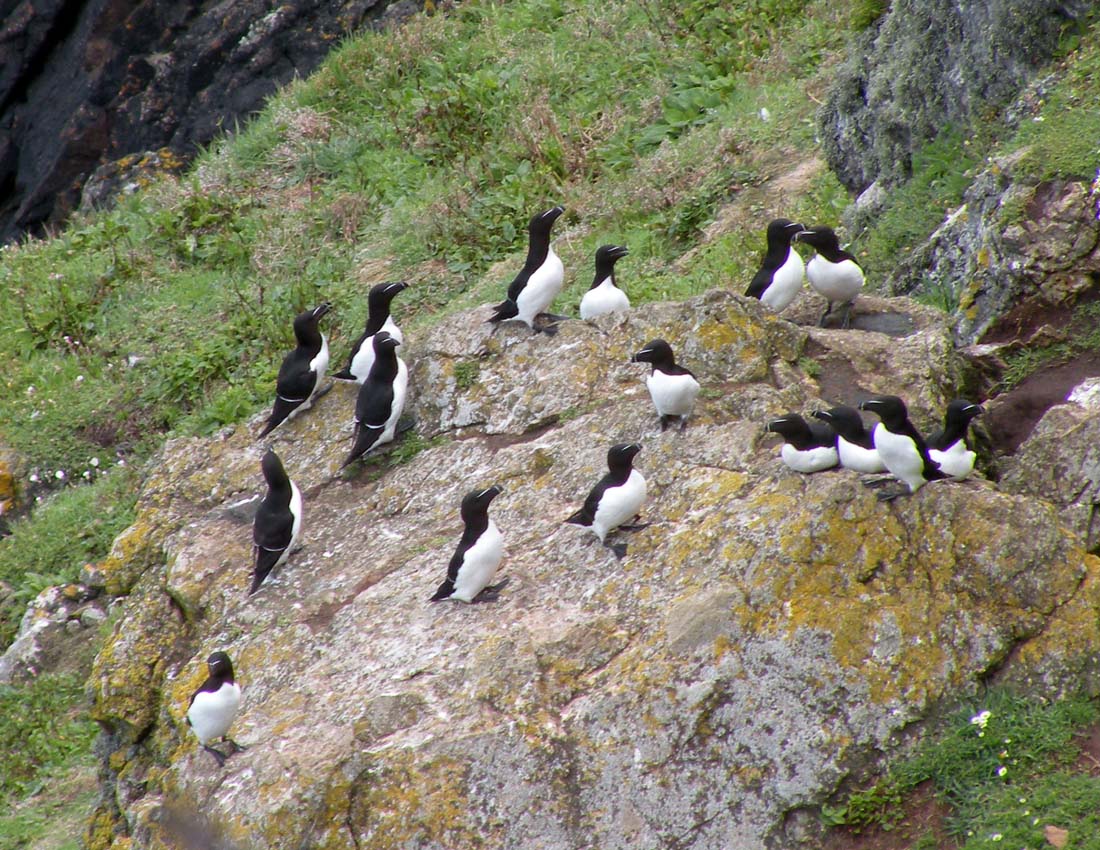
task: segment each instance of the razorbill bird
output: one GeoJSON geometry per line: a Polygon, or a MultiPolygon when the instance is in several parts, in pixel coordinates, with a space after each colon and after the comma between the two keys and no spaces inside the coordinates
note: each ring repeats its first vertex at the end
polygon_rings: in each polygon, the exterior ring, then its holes
{"type": "Polygon", "coordinates": [[[399,341],[386,331],[379,331],[373,338],[375,359],[367,378],[360,387],[356,403],[354,440],[352,450],[341,466],[345,467],[373,448],[392,441],[405,404],[408,376],[406,364],[395,354],[399,341]]]}
{"type": "Polygon", "coordinates": [[[626,522],[637,515],[646,497],[647,487],[644,477],[632,467],[633,459],[641,450],[641,445],[636,443],[613,445],[608,452],[607,461],[609,470],[591,490],[582,508],[566,519],[566,523],[575,524],[592,528],[602,544],[612,549],[617,558],[621,558],[626,554],[627,544],[608,544],[605,537],[614,529],[633,530],[644,528],[648,524],[625,525],[626,522]]]}
{"type": "Polygon", "coordinates": [[[347,365],[344,369],[334,374],[334,378],[345,380],[353,380],[361,384],[365,381],[374,360],[372,338],[379,330],[385,330],[401,344],[403,336],[393,319],[390,312],[392,298],[409,287],[405,281],[379,284],[372,287],[368,295],[368,317],[365,329],[352,346],[347,365]]]}
{"type": "Polygon", "coordinates": [[[841,467],[864,473],[880,473],[886,471],[886,467],[874,446],[871,434],[866,429],[859,413],[855,408],[841,405],[827,410],[814,410],[812,415],[831,426],[837,435],[836,444],[839,463],[841,467]]]}
{"type": "Polygon", "coordinates": [[[464,531],[457,548],[449,563],[447,576],[430,601],[457,600],[468,603],[494,601],[508,579],[490,586],[503,557],[503,536],[488,515],[489,504],[503,491],[499,484],[485,489],[472,491],[462,499],[461,514],[464,524],[464,531]]]}
{"type": "Polygon", "coordinates": [[[300,533],[303,512],[302,499],[299,489],[289,478],[279,456],[270,447],[262,457],[261,468],[269,490],[260,504],[253,522],[253,577],[249,594],[254,594],[272,571],[285,563],[300,533]]]}
{"type": "Polygon", "coordinates": [[[822,327],[837,304],[843,305],[842,328],[850,327],[850,312],[852,304],[863,288],[865,274],[854,256],[840,248],[838,237],[831,227],[816,226],[802,231],[795,237],[797,241],[810,245],[816,252],[806,264],[806,276],[812,288],[827,300],[827,308],[820,321],[822,327]]]}
{"type": "Polygon", "coordinates": [[[238,712],[241,700],[240,686],[235,682],[232,664],[228,655],[222,651],[215,651],[207,658],[208,676],[202,685],[192,694],[186,717],[201,746],[214,757],[220,767],[224,767],[226,759],[237,752],[248,749],[228,737],[228,732],[238,712]],[[228,754],[211,746],[209,742],[219,740],[225,741],[234,748],[228,754]]]}
{"type": "Polygon", "coordinates": [[[780,217],[769,223],[766,234],[767,249],[759,269],[745,292],[746,296],[756,298],[775,312],[781,311],[793,301],[802,285],[804,270],[803,260],[791,244],[793,237],[803,229],[802,225],[780,217]]]}
{"type": "Polygon", "coordinates": [[[632,356],[631,362],[652,364],[651,374],[646,378],[646,384],[659,417],[662,431],[666,430],[673,421],[678,419],[682,431],[693,408],[701,386],[690,370],[676,364],[672,347],[664,339],[654,339],[632,356]]]}
{"type": "Polygon", "coordinates": [[[803,417],[796,413],[790,413],[767,422],[764,431],[781,435],[785,441],[780,452],[780,457],[789,468],[801,473],[812,473],[835,467],[839,461],[836,445],[836,434],[831,427],[822,423],[807,423],[803,417]]]}
{"type": "MultiPolygon", "coordinates": [[[[906,405],[898,396],[889,395],[872,397],[860,403],[859,408],[877,414],[881,420],[873,429],[872,436],[875,447],[890,474],[905,483],[910,494],[914,493],[929,481],[948,477],[929,456],[926,443],[908,418],[906,405]]],[[[886,501],[903,493],[897,490],[880,492],[879,499],[886,501]]]]}
{"type": "MultiPolygon", "coordinates": [[[[494,308],[496,312],[487,320],[495,324],[508,319],[517,319],[524,322],[536,332],[541,330],[534,325],[534,317],[545,312],[562,287],[564,276],[563,264],[550,245],[550,234],[553,224],[564,212],[563,206],[556,206],[532,217],[529,223],[529,246],[525,264],[509,286],[506,299],[494,308]]],[[[551,335],[557,331],[552,324],[540,329],[551,335]]]]}
{"type": "Polygon", "coordinates": [[[296,316],[293,326],[297,347],[284,358],[277,377],[276,398],[268,421],[258,437],[262,438],[287,419],[310,407],[314,396],[324,377],[329,361],[329,351],[326,337],[318,329],[318,321],[330,311],[331,304],[326,302],[313,309],[304,311],[296,316]]]}
{"type": "Polygon", "coordinates": [[[611,313],[625,311],[630,308],[630,301],[625,292],[616,285],[614,273],[615,262],[628,255],[629,251],[625,246],[604,245],[597,249],[595,257],[595,275],[592,285],[582,298],[580,304],[580,317],[586,320],[611,313]]]}
{"type": "Polygon", "coordinates": [[[932,460],[939,464],[941,470],[956,480],[963,480],[972,473],[977,454],[968,448],[966,441],[966,435],[971,420],[985,412],[980,405],[961,399],[957,399],[950,402],[945,412],[943,429],[932,434],[927,441],[929,455],[932,460]]]}

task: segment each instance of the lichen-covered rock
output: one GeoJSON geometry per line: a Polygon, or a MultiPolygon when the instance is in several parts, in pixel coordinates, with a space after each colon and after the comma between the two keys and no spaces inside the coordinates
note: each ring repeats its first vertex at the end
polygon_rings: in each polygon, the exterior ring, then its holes
{"type": "Polygon", "coordinates": [[[96,591],[81,585],[47,587],[27,607],[15,638],[0,656],[0,685],[19,684],[34,678],[40,671],[69,672],[85,669],[95,651],[95,642],[88,640],[87,631],[96,629],[106,618],[103,601],[94,599],[96,591]]]}
{"type": "Polygon", "coordinates": [[[1065,402],[1049,409],[1014,455],[1004,461],[1003,488],[1047,500],[1061,508],[1061,522],[1076,534],[1082,545],[1094,552],[1100,544],[1100,519],[1096,515],[1100,499],[1100,379],[1089,379],[1071,392],[1065,402]]]}
{"type": "Polygon", "coordinates": [[[953,319],[956,341],[967,344],[986,338],[1017,340],[1024,343],[1045,323],[1043,317],[1072,306],[1081,295],[1094,288],[1100,269],[1100,225],[1091,186],[1085,181],[1037,182],[1019,179],[1014,171],[1022,153],[997,161],[979,175],[966,191],[963,205],[951,213],[926,242],[901,261],[886,282],[888,290],[897,294],[948,292],[959,302],[953,319]]]}
{"type": "Polygon", "coordinates": [[[820,406],[827,374],[847,363],[856,387],[912,395],[917,411],[939,410],[952,388],[929,377],[957,371],[946,327],[918,310],[909,336],[800,329],[729,293],[710,293],[683,303],[641,307],[611,322],[568,322],[554,338],[507,326],[488,338],[481,309],[454,316],[441,331],[407,342],[422,451],[393,450],[340,476],[336,470],[347,449],[355,389],[339,385],[306,414],[274,432],[272,442],[305,495],[304,547],[253,596],[248,596],[250,531],[242,504],[262,489],[256,421],[211,441],[175,441],[154,467],[137,513],[163,531],[168,563],[145,567],[93,677],[111,787],[95,821],[96,848],[181,846],[347,849],[527,847],[565,850],[679,846],[700,850],[791,846],[814,837],[800,813],[828,798],[851,769],[943,701],[971,688],[1054,629],[1076,636],[1067,649],[1047,643],[1034,662],[1080,675],[1098,627],[1086,619],[1094,564],[1042,500],[1001,492],[983,481],[931,484],[912,498],[885,505],[844,470],[804,478],[783,466],[760,426],[773,415],[820,406]],[[507,585],[496,604],[429,603],[461,532],[457,503],[468,489],[493,483],[505,488],[490,512],[505,536],[507,585]],[[620,562],[586,529],[562,523],[604,471],[607,447],[618,440],[644,444],[636,464],[650,483],[644,529],[628,535],[629,553],[620,562]],[[250,747],[219,770],[185,727],[186,704],[214,648],[231,653],[245,697],[232,737],[250,747]],[[632,352],[656,335],[668,338],[704,388],[688,429],[662,433],[632,352]]]}
{"type": "Polygon", "coordinates": [[[877,180],[890,184],[909,177],[912,154],[948,126],[965,127],[984,110],[1006,104],[1053,53],[1066,22],[1092,8],[1085,0],[976,0],[894,0],[886,13],[854,43],[848,62],[838,70],[818,119],[823,151],[830,167],[850,190],[862,191],[877,180]]]}

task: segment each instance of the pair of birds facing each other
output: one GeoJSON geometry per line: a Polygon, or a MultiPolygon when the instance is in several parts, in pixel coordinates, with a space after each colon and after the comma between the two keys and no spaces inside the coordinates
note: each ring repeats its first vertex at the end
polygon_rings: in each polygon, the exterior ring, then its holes
{"type": "MultiPolygon", "coordinates": [[[[784,439],[781,456],[785,464],[796,471],[810,473],[839,466],[863,473],[887,472],[904,483],[909,493],[914,493],[930,480],[946,479],[961,480],[971,475],[977,455],[967,447],[966,435],[970,422],[984,411],[980,405],[961,399],[953,400],[946,408],[943,427],[925,440],[909,420],[905,403],[897,396],[884,395],[865,400],[858,408],[878,414],[880,421],[869,434],[857,410],[844,405],[812,412],[820,422],[808,423],[799,414],[789,414],[769,422],[765,430],[780,434],[784,439]]],[[[881,498],[888,499],[900,495],[900,491],[886,491],[881,498]]]]}
{"type": "Polygon", "coordinates": [[[804,275],[813,289],[827,300],[827,308],[820,321],[822,327],[838,304],[843,308],[841,327],[849,328],[851,305],[864,287],[864,273],[855,257],[841,248],[835,231],[827,226],[806,227],[783,217],[769,223],[766,233],[767,249],[760,266],[745,292],[746,296],[756,298],[776,313],[785,309],[799,293],[804,275]],[[809,245],[816,251],[807,263],[791,244],[798,241],[809,245]]]}
{"type": "MultiPolygon", "coordinates": [[[[528,251],[524,265],[509,285],[505,300],[496,306],[488,321],[495,324],[512,319],[524,322],[535,332],[556,333],[556,323],[564,318],[547,313],[552,302],[561,292],[564,281],[564,265],[552,247],[551,232],[554,224],[564,212],[564,207],[556,206],[531,217],[528,227],[528,251]],[[536,318],[546,316],[547,323],[537,324],[536,318]]],[[[614,272],[615,264],[630,253],[625,246],[608,244],[598,247],[595,257],[595,274],[592,284],[580,301],[580,317],[586,320],[630,309],[630,300],[626,293],[617,285],[614,272]]]]}

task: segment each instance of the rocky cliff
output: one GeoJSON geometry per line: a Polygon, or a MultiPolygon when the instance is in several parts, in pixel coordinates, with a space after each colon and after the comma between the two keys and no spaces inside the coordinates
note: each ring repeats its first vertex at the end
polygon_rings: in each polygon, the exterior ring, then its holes
{"type": "MultiPolygon", "coordinates": [[[[900,735],[945,702],[995,677],[1055,691],[1069,683],[1096,690],[1098,562],[1044,494],[1005,491],[984,480],[930,485],[911,498],[885,504],[846,470],[801,477],[783,466],[761,426],[772,415],[894,391],[909,398],[917,424],[926,428],[969,377],[940,314],[903,299],[863,299],[856,320],[896,333],[808,329],[765,313],[755,301],[716,291],[683,303],[653,304],[595,324],[571,321],[553,338],[506,326],[489,336],[485,309],[456,315],[406,344],[418,434],[363,467],[337,473],[350,441],[354,388],[340,385],[272,440],[305,496],[304,548],[253,597],[248,597],[250,528],[243,502],[261,492],[259,419],[210,439],[169,443],[150,469],[135,525],[120,538],[96,581],[125,600],[92,676],[106,790],[87,835],[88,847],[409,848],[781,848],[815,845],[816,810],[855,767],[896,746],[900,735]],[[461,530],[456,507],[466,490],[493,483],[505,488],[491,510],[505,536],[508,585],[495,605],[429,604],[461,530]],[[648,529],[630,535],[627,556],[619,562],[584,529],[561,524],[604,470],[606,447],[624,439],[643,443],[637,466],[649,480],[648,529]],[[220,770],[189,734],[182,716],[212,650],[226,649],[237,663],[245,703],[232,734],[249,747],[220,770]],[[655,336],[665,336],[705,388],[687,431],[660,433],[633,351],[655,336]]],[[[790,316],[817,315],[806,293],[790,316]]]]}
{"type": "Polygon", "coordinates": [[[420,6],[408,0],[345,0],[335,3],[301,0],[218,3],[207,0],[183,4],[138,0],[2,0],[0,8],[0,170],[0,243],[63,221],[79,204],[85,179],[98,168],[101,201],[147,170],[178,171],[203,145],[258,110],[265,98],[293,79],[310,73],[338,41],[365,25],[407,14],[420,6]]]}

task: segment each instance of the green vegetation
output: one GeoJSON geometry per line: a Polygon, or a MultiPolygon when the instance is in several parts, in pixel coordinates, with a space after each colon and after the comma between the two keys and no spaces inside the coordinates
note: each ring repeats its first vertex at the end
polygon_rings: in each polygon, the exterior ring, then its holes
{"type": "Polygon", "coordinates": [[[1021,348],[1007,353],[1004,358],[1006,366],[998,389],[1003,392],[1011,389],[1035,372],[1042,368],[1067,362],[1083,354],[1100,352],[1100,302],[1090,302],[1077,307],[1068,322],[1063,326],[1062,341],[1043,346],[1021,348]]]}
{"type": "Polygon", "coordinates": [[[952,715],[942,730],[923,743],[911,757],[891,767],[880,781],[866,789],[852,793],[839,807],[823,807],[823,819],[832,826],[845,826],[857,832],[872,827],[893,830],[904,821],[906,797],[924,782],[931,782],[937,795],[951,806],[952,813],[946,826],[964,850],[1000,847],[1045,846],[1043,827],[1050,823],[1067,830],[1074,839],[1073,848],[1100,848],[1100,778],[1072,769],[1080,751],[1074,736],[1100,719],[1100,710],[1093,701],[1075,697],[1055,703],[1017,695],[1005,690],[990,690],[981,700],[952,715]]]}

